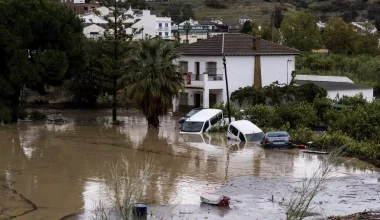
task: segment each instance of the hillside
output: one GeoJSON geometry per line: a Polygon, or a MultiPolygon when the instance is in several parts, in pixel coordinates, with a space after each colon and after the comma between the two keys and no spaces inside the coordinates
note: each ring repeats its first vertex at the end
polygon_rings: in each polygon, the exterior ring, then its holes
{"type": "Polygon", "coordinates": [[[149,5],[160,13],[166,8],[174,4],[191,5],[194,12],[194,17],[199,20],[221,19],[226,20],[235,20],[244,17],[249,17],[260,23],[269,22],[270,20],[270,14],[275,6],[281,6],[285,13],[296,9],[303,8],[310,10],[320,19],[324,21],[333,16],[342,16],[347,21],[357,21],[374,20],[376,16],[380,16],[380,0],[173,0],[169,2],[153,2],[149,5]],[[205,6],[207,2],[212,7],[205,6]]]}

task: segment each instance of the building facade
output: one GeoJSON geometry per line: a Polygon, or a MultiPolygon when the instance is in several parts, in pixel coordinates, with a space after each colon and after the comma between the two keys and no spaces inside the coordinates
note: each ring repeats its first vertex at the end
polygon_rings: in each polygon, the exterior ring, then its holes
{"type": "Polygon", "coordinates": [[[228,80],[229,94],[242,87],[253,86],[258,79],[255,80],[255,59],[260,57],[261,75],[260,86],[266,86],[276,81],[280,83],[290,83],[291,79],[291,74],[295,67],[294,63],[296,55],[301,54],[298,50],[280,45],[245,34],[222,34],[202,41],[187,45],[180,50],[181,56],[178,62],[181,71],[184,75],[185,89],[173,102],[173,110],[177,111],[182,108],[183,109],[198,107],[210,108],[214,105],[222,102],[226,103],[227,99],[225,72],[223,61],[223,54],[226,59],[226,67],[228,80]]]}

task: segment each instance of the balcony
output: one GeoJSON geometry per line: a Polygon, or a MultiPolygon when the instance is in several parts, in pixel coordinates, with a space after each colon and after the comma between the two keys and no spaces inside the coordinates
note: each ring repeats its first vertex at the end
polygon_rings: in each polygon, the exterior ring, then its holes
{"type": "Polygon", "coordinates": [[[184,77],[185,83],[185,87],[188,88],[198,88],[217,89],[223,89],[223,84],[224,80],[223,74],[216,74],[210,75],[206,73],[205,74],[201,74],[197,75],[198,74],[185,75],[184,77]]]}
{"type": "Polygon", "coordinates": [[[164,31],[169,32],[170,31],[170,27],[158,27],[158,31],[164,31]]]}

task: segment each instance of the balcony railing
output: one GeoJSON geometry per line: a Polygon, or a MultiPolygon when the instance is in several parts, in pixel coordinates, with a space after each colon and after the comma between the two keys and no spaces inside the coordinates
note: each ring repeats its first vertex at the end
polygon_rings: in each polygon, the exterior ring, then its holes
{"type": "Polygon", "coordinates": [[[158,27],[158,31],[168,31],[171,29],[168,27],[158,27]]]}
{"type": "Polygon", "coordinates": [[[223,81],[223,74],[219,74],[211,75],[209,73],[208,77],[208,81],[223,81]]]}

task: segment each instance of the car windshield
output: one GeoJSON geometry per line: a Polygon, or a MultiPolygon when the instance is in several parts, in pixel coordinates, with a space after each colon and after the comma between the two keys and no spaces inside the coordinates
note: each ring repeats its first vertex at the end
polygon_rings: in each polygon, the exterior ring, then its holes
{"type": "Polygon", "coordinates": [[[262,140],[263,138],[263,133],[254,133],[250,134],[246,134],[246,138],[248,142],[258,142],[262,140]]]}
{"type": "Polygon", "coordinates": [[[202,130],[204,122],[199,122],[185,121],[184,125],[183,126],[181,131],[186,132],[200,132],[202,130]]]}
{"type": "Polygon", "coordinates": [[[284,132],[270,132],[269,134],[268,132],[268,137],[285,137],[289,136],[288,133],[284,132]]]}
{"type": "Polygon", "coordinates": [[[193,115],[201,110],[198,109],[194,109],[192,110],[185,116],[189,117],[193,116],[193,115]]]}

